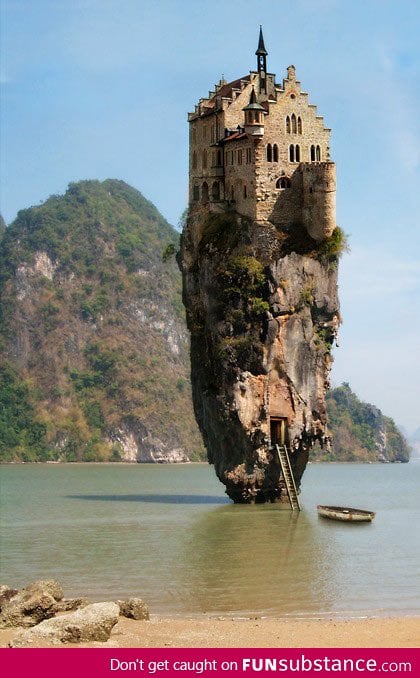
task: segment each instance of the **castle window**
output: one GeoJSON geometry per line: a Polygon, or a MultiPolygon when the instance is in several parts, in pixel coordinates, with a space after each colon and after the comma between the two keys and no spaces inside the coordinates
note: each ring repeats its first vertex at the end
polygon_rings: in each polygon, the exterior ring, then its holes
{"type": "Polygon", "coordinates": [[[246,164],[251,164],[252,160],[252,153],[251,148],[247,148],[246,151],[246,164]]]}
{"type": "Polygon", "coordinates": [[[199,201],[200,197],[200,189],[198,185],[194,185],[193,190],[193,200],[195,201],[199,201]]]}
{"type": "Polygon", "coordinates": [[[297,132],[297,125],[296,118],[295,114],[292,114],[291,119],[291,121],[292,133],[296,134],[297,132]]]}
{"type": "Polygon", "coordinates": [[[203,150],[202,155],[202,165],[203,169],[206,169],[207,167],[207,151],[205,150],[203,150]]]}
{"type": "Polygon", "coordinates": [[[279,189],[285,189],[290,188],[291,184],[290,179],[289,179],[286,177],[280,177],[276,182],[276,188],[279,189]]]}
{"type": "Polygon", "coordinates": [[[289,133],[291,132],[291,127],[290,118],[288,115],[286,118],[286,132],[289,133]]]}
{"type": "Polygon", "coordinates": [[[316,159],[317,161],[321,161],[321,150],[319,145],[317,145],[316,150],[316,159]]]}
{"type": "Polygon", "coordinates": [[[315,161],[315,146],[313,145],[311,145],[310,150],[310,161],[313,162],[315,161]]]}
{"type": "Polygon", "coordinates": [[[194,151],[192,157],[192,168],[195,169],[197,168],[197,155],[196,151],[194,151]]]}
{"type": "Polygon", "coordinates": [[[213,168],[216,164],[216,152],[214,151],[212,151],[212,166],[213,168]]]}
{"type": "Polygon", "coordinates": [[[220,150],[218,150],[217,153],[217,166],[221,166],[222,164],[222,154],[220,150]]]}
{"type": "Polygon", "coordinates": [[[295,156],[296,162],[300,162],[300,149],[299,145],[296,145],[295,150],[295,156]]]}
{"type": "Polygon", "coordinates": [[[207,182],[204,182],[202,185],[202,192],[201,199],[202,203],[207,203],[209,200],[209,191],[207,182]]]}
{"type": "Polygon", "coordinates": [[[219,182],[215,181],[212,186],[212,199],[215,201],[219,201],[220,199],[220,186],[219,182]]]}
{"type": "Polygon", "coordinates": [[[289,158],[290,162],[295,162],[295,150],[294,145],[290,145],[289,148],[289,158]]]}
{"type": "Polygon", "coordinates": [[[237,159],[238,165],[242,165],[242,149],[238,149],[237,154],[237,159]]]}
{"type": "Polygon", "coordinates": [[[274,144],[273,149],[273,160],[274,162],[278,162],[278,148],[277,144],[274,144]]]}
{"type": "Polygon", "coordinates": [[[211,142],[214,143],[215,141],[215,128],[214,124],[211,128],[211,142]]]}
{"type": "Polygon", "coordinates": [[[302,120],[300,116],[299,116],[297,120],[297,124],[298,134],[302,135],[302,120]]]}
{"type": "Polygon", "coordinates": [[[243,189],[243,198],[246,199],[247,197],[247,189],[246,184],[244,184],[243,189]]]}
{"type": "Polygon", "coordinates": [[[231,151],[230,154],[231,157],[230,158],[232,166],[234,163],[234,151],[231,151]]]}
{"type": "Polygon", "coordinates": [[[267,154],[267,160],[268,162],[272,162],[272,148],[271,144],[268,144],[267,147],[266,156],[267,154]]]}

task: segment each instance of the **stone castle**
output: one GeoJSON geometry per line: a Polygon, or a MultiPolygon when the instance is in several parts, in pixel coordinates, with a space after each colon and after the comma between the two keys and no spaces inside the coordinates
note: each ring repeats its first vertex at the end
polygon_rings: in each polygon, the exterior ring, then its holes
{"type": "Polygon", "coordinates": [[[228,83],[222,78],[207,98],[201,98],[188,118],[190,124],[189,185],[189,201],[191,214],[202,209],[219,212],[230,206],[238,213],[258,222],[269,222],[285,230],[291,225],[302,224],[317,243],[332,235],[335,225],[335,202],[336,188],[335,165],[330,159],[330,129],[325,127],[323,117],[318,115],[316,106],[309,103],[307,93],[302,91],[300,82],[296,78],[294,65],[287,68],[287,76],[281,85],[275,82],[275,74],[267,72],[267,55],[261,27],[257,55],[257,69],[248,75],[228,83]]]}

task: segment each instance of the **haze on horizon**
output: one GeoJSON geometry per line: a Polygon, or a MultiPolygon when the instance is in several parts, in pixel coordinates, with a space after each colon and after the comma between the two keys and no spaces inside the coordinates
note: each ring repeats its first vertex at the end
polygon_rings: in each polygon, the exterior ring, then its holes
{"type": "Polygon", "coordinates": [[[187,158],[188,138],[187,113],[223,74],[230,81],[254,68],[259,25],[263,23],[269,70],[281,80],[292,62],[304,89],[332,129],[332,158],[338,165],[338,224],[349,234],[351,253],[343,257],[340,273],[340,296],[344,321],[340,336],[340,347],[334,351],[333,385],[347,380],[359,397],[376,405],[410,432],[419,427],[420,335],[419,190],[420,180],[420,51],[418,45],[420,10],[417,3],[368,0],[363,3],[343,3],[338,0],[261,0],[257,6],[249,0],[220,1],[130,0],[79,0],[68,4],[49,0],[1,0],[2,115],[1,211],[9,224],[19,209],[44,201],[50,194],[63,192],[71,180],[114,177],[125,180],[151,199],[170,222],[176,224],[187,202],[188,168],[187,158]]]}

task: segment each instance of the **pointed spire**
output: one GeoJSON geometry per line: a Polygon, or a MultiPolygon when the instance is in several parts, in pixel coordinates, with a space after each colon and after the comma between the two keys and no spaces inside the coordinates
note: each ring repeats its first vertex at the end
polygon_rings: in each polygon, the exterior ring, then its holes
{"type": "Polygon", "coordinates": [[[264,42],[263,34],[262,30],[262,26],[260,24],[260,29],[258,47],[256,52],[254,53],[258,56],[262,55],[266,56],[268,53],[265,47],[264,42]]]}
{"type": "Polygon", "coordinates": [[[255,91],[254,86],[252,86],[252,89],[249,102],[247,106],[245,106],[242,110],[246,111],[247,110],[259,110],[264,111],[264,108],[258,103],[255,91]]]}

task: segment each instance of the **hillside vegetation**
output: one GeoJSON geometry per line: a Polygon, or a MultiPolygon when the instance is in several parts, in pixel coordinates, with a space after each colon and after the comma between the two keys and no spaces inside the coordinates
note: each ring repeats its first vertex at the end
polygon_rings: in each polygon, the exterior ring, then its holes
{"type": "Polygon", "coordinates": [[[344,383],[339,387],[332,389],[327,395],[327,408],[329,428],[333,438],[332,451],[327,451],[316,448],[312,456],[312,460],[331,461],[355,461],[408,462],[410,453],[410,448],[402,433],[397,428],[392,418],[383,415],[381,411],[373,405],[361,401],[352,391],[348,383],[344,383]]]}
{"type": "Polygon", "coordinates": [[[188,340],[181,297],[181,278],[172,253],[178,248],[179,235],[140,193],[121,181],[109,180],[103,182],[87,181],[71,184],[64,196],[52,196],[42,205],[21,211],[0,240],[0,365],[0,460],[114,460],[125,459],[145,461],[196,459],[203,456],[203,448],[192,410],[189,377],[188,340]]]}

